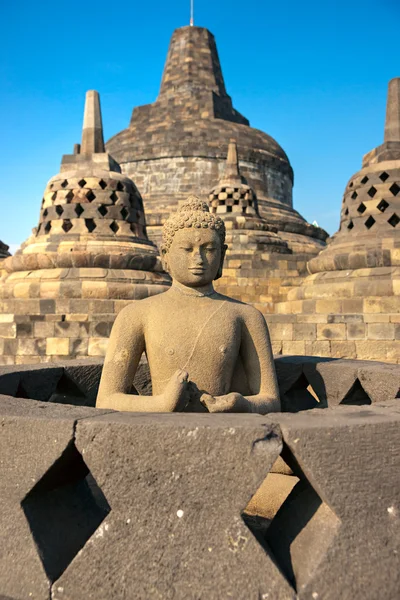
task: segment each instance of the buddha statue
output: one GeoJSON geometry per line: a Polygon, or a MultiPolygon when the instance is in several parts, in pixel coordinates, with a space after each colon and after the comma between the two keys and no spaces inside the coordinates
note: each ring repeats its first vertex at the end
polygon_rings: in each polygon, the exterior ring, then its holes
{"type": "Polygon", "coordinates": [[[262,314],[253,307],[218,293],[213,289],[213,281],[221,277],[224,257],[226,251],[224,222],[218,215],[210,213],[207,204],[192,195],[166,221],[163,228],[163,242],[161,251],[164,268],[172,277],[172,286],[164,293],[131,303],[119,313],[112,328],[97,399],[97,407],[136,412],[173,412],[177,411],[220,412],[251,412],[263,414],[280,410],[280,401],[268,328],[262,314]],[[142,353],[146,354],[152,380],[153,396],[129,394],[142,353]]]}

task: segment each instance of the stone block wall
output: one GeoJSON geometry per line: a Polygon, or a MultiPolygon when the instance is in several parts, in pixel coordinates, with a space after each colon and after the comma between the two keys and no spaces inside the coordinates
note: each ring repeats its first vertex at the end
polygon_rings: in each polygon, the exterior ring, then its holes
{"type": "Polygon", "coordinates": [[[265,315],[273,313],[275,304],[286,300],[288,292],[294,287],[299,286],[307,274],[306,264],[311,255],[269,253],[253,250],[247,239],[247,236],[243,232],[243,248],[237,253],[228,250],[224,265],[223,277],[215,282],[215,287],[217,291],[244,302],[252,304],[265,315]]]}
{"type": "MultiPolygon", "coordinates": [[[[145,200],[147,231],[150,238],[157,244],[161,241],[160,225],[164,223],[171,211],[171,196],[177,201],[186,199],[192,192],[203,198],[208,198],[210,190],[223,175],[226,161],[220,159],[226,152],[226,142],[221,147],[221,157],[180,156],[141,160],[122,164],[123,171],[134,180],[145,200]]],[[[279,208],[281,203],[289,208],[288,213],[293,219],[293,211],[291,207],[292,183],[292,174],[281,169],[280,165],[275,166],[268,164],[262,170],[259,163],[253,163],[247,161],[240,164],[241,173],[258,195],[266,195],[276,199],[276,207],[277,217],[281,214],[279,208]]],[[[315,255],[315,240],[308,240],[313,249],[315,255]]],[[[325,245],[321,241],[321,249],[325,245]]],[[[274,212],[267,208],[268,213],[274,212]]]]}
{"type": "MultiPolygon", "coordinates": [[[[95,295],[91,297],[89,287],[84,298],[62,298],[46,299],[36,298],[23,300],[5,299],[0,301],[0,365],[50,362],[89,356],[104,356],[105,354],[112,325],[119,311],[132,301],[132,299],[100,299],[95,295]]],[[[156,286],[143,287],[143,298],[159,291],[156,286]]],[[[135,286],[136,294],[140,299],[140,286],[135,286]]]]}
{"type": "Polygon", "coordinates": [[[9,600],[69,600],[143,598],[231,598],[296,600],[351,598],[357,600],[397,597],[398,589],[400,526],[398,516],[400,453],[398,431],[400,423],[399,367],[378,364],[290,357],[276,361],[281,392],[287,409],[307,408],[306,393],[313,399],[324,394],[328,408],[268,415],[148,414],[120,413],[92,408],[102,367],[94,361],[64,365],[0,369],[0,455],[0,503],[0,596],[9,600]]]}
{"type": "Polygon", "coordinates": [[[282,312],[266,316],[273,344],[274,354],[291,354],[366,360],[376,360],[396,364],[400,364],[400,304],[397,298],[368,298],[368,308],[363,309],[363,299],[351,299],[335,300],[323,299],[315,301],[311,300],[306,305],[308,313],[304,309],[305,301],[298,301],[298,306],[292,306],[293,302],[279,304],[279,311],[285,311],[285,304],[290,304],[290,311],[298,310],[298,314],[286,314],[282,312]]]}

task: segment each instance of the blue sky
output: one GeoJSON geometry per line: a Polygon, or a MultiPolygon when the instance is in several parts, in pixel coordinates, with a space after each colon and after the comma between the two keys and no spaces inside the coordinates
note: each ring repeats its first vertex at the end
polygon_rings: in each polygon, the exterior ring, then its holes
{"type": "MultiPolygon", "coordinates": [[[[195,24],[209,28],[215,35],[227,88],[236,108],[250,119],[251,125],[271,134],[287,152],[295,173],[294,205],[309,222],[315,220],[332,234],[337,230],[342,193],[349,177],[360,168],[362,155],[382,142],[388,79],[400,75],[400,0],[341,0],[322,2],[314,0],[275,2],[264,0],[195,0],[195,24]]],[[[0,5],[0,239],[13,247],[24,241],[37,223],[41,199],[47,180],[58,172],[62,154],[71,152],[74,143],[80,141],[85,90],[94,89],[100,91],[106,139],[127,126],[134,106],[154,101],[157,95],[170,37],[174,28],[189,24],[189,0],[121,1],[113,5],[103,0],[39,0],[35,3],[17,0],[0,5]]]]}

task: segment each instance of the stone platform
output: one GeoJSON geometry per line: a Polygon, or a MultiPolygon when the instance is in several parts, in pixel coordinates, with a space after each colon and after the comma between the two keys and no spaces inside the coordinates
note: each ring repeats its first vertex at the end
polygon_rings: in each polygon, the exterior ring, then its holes
{"type": "Polygon", "coordinates": [[[279,383],[286,410],[305,409],[318,394],[323,409],[268,415],[150,414],[120,413],[92,408],[102,365],[89,361],[41,367],[0,368],[0,419],[2,424],[0,474],[0,597],[10,600],[91,600],[111,600],[159,598],[216,600],[220,598],[314,600],[397,598],[399,587],[399,541],[400,450],[398,433],[400,422],[399,367],[359,361],[320,360],[304,357],[290,357],[277,360],[279,383]],[[250,510],[261,491],[275,502],[265,512],[250,510]],[[282,481],[292,490],[282,495],[282,481]]]}

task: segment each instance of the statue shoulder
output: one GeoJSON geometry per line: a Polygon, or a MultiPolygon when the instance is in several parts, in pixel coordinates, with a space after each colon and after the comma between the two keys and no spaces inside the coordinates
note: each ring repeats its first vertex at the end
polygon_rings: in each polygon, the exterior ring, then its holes
{"type": "Polygon", "coordinates": [[[263,314],[258,309],[253,306],[249,304],[244,303],[240,303],[239,307],[238,309],[242,318],[244,322],[261,323],[266,323],[265,318],[263,314]]]}

